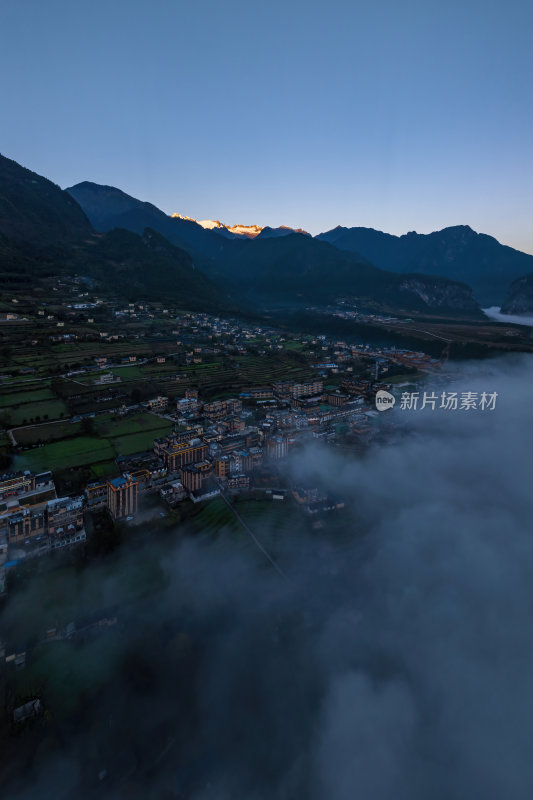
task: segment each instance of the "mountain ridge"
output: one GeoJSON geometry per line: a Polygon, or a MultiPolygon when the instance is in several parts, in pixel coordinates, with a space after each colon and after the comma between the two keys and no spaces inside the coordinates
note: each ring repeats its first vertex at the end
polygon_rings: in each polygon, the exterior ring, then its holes
{"type": "Polygon", "coordinates": [[[475,231],[468,225],[455,225],[427,234],[420,234],[414,231],[398,236],[370,228],[358,227],[348,228],[339,226],[315,237],[322,241],[327,241],[341,250],[359,254],[378,266],[398,273],[405,272],[432,274],[468,283],[472,287],[477,298],[482,305],[499,305],[511,282],[526,273],[533,271],[533,256],[502,244],[493,236],[475,231]]]}
{"type": "Polygon", "coordinates": [[[230,226],[223,223],[219,220],[199,220],[177,213],[173,213],[170,217],[194,222],[207,230],[212,230],[219,234],[232,238],[247,238],[252,239],[263,235],[274,236],[278,236],[287,235],[291,233],[299,233],[311,236],[308,232],[300,228],[292,228],[291,226],[283,225],[276,227],[254,225],[247,225],[237,224],[230,226]]]}
{"type": "Polygon", "coordinates": [[[346,252],[326,242],[287,228],[265,228],[255,237],[236,236],[226,229],[221,234],[215,229],[205,229],[194,220],[169,216],[151,204],[132,197],[117,189],[84,182],[68,189],[85,210],[90,220],[101,230],[125,228],[141,235],[145,228],[156,230],[173,244],[187,251],[197,266],[214,281],[229,287],[229,291],[247,302],[263,305],[267,302],[281,300],[300,303],[304,300],[329,303],[342,294],[356,295],[364,298],[366,304],[376,309],[383,305],[390,310],[396,306],[407,312],[436,309],[459,313],[480,314],[467,284],[449,281],[448,291],[443,291],[445,278],[418,274],[417,282],[377,267],[361,256],[346,252]]]}
{"type": "Polygon", "coordinates": [[[501,307],[501,313],[516,315],[524,315],[533,313],[533,272],[523,276],[517,279],[510,285],[508,293],[501,307]]]}
{"type": "MultiPolygon", "coordinates": [[[[224,289],[219,288],[197,268],[188,252],[172,244],[146,225],[140,234],[120,229],[104,232],[95,232],[89,217],[70,193],[12,160],[0,154],[0,283],[5,291],[22,284],[35,285],[50,275],[80,273],[97,279],[103,286],[131,299],[147,294],[162,299],[172,296],[192,308],[202,306],[218,309],[234,308],[224,289]]],[[[112,187],[106,188],[122,195],[120,201],[125,208],[129,202],[128,197],[112,187]]]]}

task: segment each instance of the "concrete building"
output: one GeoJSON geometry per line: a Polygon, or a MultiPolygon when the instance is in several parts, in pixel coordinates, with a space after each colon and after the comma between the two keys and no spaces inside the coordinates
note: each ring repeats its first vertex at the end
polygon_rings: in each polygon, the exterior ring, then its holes
{"type": "Polygon", "coordinates": [[[275,394],[280,397],[297,397],[322,394],[323,390],[323,380],[312,380],[310,381],[299,382],[293,381],[280,381],[273,384],[273,389],[275,394]]]}
{"type": "Polygon", "coordinates": [[[122,381],[121,380],[120,376],[115,377],[112,372],[103,373],[103,374],[93,382],[96,384],[109,384],[122,381]]]}
{"type": "Polygon", "coordinates": [[[129,474],[125,474],[121,477],[107,480],[107,506],[112,517],[116,520],[124,519],[128,516],[132,516],[137,512],[138,502],[138,480],[129,474]]]}
{"type": "Polygon", "coordinates": [[[23,493],[31,491],[35,489],[35,476],[28,471],[22,472],[8,473],[1,476],[0,481],[0,501],[3,501],[11,497],[15,497],[23,493]]]}
{"type": "Polygon", "coordinates": [[[7,530],[8,544],[20,543],[24,543],[28,541],[45,539],[47,531],[46,502],[38,505],[30,507],[21,507],[16,502],[12,507],[8,507],[6,513],[2,515],[1,521],[2,525],[7,530]]]}
{"type": "Polygon", "coordinates": [[[203,409],[203,413],[207,419],[218,420],[230,415],[239,414],[242,410],[242,401],[239,399],[228,399],[226,400],[219,400],[204,404],[203,409]]]}
{"type": "Polygon", "coordinates": [[[185,397],[177,400],[176,405],[176,409],[177,413],[181,415],[196,411],[198,407],[198,400],[194,398],[189,398],[185,397]]]}
{"type": "Polygon", "coordinates": [[[248,489],[250,484],[250,479],[248,475],[240,474],[236,474],[229,478],[226,485],[228,489],[248,489]]]}
{"type": "Polygon", "coordinates": [[[311,408],[314,408],[320,405],[322,401],[322,395],[306,395],[304,396],[293,397],[291,401],[291,406],[296,409],[305,411],[311,408]]]}
{"type": "Polygon", "coordinates": [[[212,476],[212,466],[211,462],[205,460],[198,463],[185,466],[182,470],[181,475],[181,481],[183,485],[189,492],[197,494],[202,492],[206,487],[207,482],[212,476]]]}
{"type": "Polygon", "coordinates": [[[326,399],[327,403],[332,406],[341,406],[345,404],[350,400],[349,395],[336,391],[327,394],[326,399]]]}
{"type": "Polygon", "coordinates": [[[98,481],[99,480],[88,483],[85,489],[85,495],[88,508],[92,510],[100,509],[105,507],[107,503],[107,486],[106,482],[98,481]]]}
{"type": "Polygon", "coordinates": [[[244,449],[238,452],[238,462],[239,472],[248,473],[261,466],[263,459],[263,452],[261,448],[253,447],[254,448],[244,449]]]}
{"type": "Polygon", "coordinates": [[[252,387],[243,389],[239,396],[243,399],[258,400],[267,399],[271,399],[273,396],[273,391],[272,387],[252,387]]]}
{"type": "Polygon", "coordinates": [[[288,453],[288,440],[286,436],[278,435],[267,438],[267,454],[270,459],[279,459],[285,457],[288,453]]]}
{"type": "Polygon", "coordinates": [[[175,473],[188,464],[197,463],[206,459],[208,452],[208,445],[199,439],[193,439],[189,441],[172,443],[161,451],[161,456],[169,473],[175,473]]]}
{"type": "Polygon", "coordinates": [[[230,475],[231,458],[227,455],[221,455],[215,457],[213,461],[214,469],[216,477],[220,478],[224,478],[230,475]]]}
{"type": "Polygon", "coordinates": [[[46,492],[55,491],[52,473],[49,471],[35,474],[28,470],[5,474],[0,477],[0,502],[4,502],[14,498],[18,498],[26,505],[24,495],[32,496],[46,492]]]}
{"type": "Polygon", "coordinates": [[[51,548],[57,548],[62,547],[82,541],[86,539],[83,513],[84,501],[82,497],[63,497],[48,502],[47,511],[48,535],[51,548]]]}
{"type": "Polygon", "coordinates": [[[162,396],[158,396],[147,401],[148,408],[152,411],[162,411],[166,409],[169,401],[168,397],[162,396]]]}

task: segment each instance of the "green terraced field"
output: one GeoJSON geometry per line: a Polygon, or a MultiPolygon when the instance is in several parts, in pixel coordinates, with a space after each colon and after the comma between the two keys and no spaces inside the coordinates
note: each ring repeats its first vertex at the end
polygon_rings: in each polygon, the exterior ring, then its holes
{"type": "Polygon", "coordinates": [[[119,474],[119,470],[114,460],[106,461],[91,465],[91,472],[95,478],[104,478],[112,476],[115,476],[119,474]]]}
{"type": "Polygon", "coordinates": [[[18,469],[29,469],[34,471],[57,470],[89,465],[115,458],[116,454],[114,449],[107,439],[101,439],[94,437],[82,436],[76,438],[53,443],[27,451],[15,457],[14,466],[18,469]]]}
{"type": "Polygon", "coordinates": [[[143,376],[143,372],[141,367],[136,365],[130,366],[123,366],[116,368],[111,368],[114,375],[121,377],[122,380],[127,380],[139,378],[143,376]]]}
{"type": "MultiPolygon", "coordinates": [[[[37,441],[36,435],[43,438],[49,428],[58,433],[68,437],[24,452],[16,457],[15,462],[18,468],[38,470],[53,469],[66,469],[78,466],[100,466],[92,470],[98,478],[114,471],[114,459],[120,455],[128,455],[152,448],[154,438],[158,438],[169,434],[173,426],[171,422],[149,413],[144,413],[133,417],[115,419],[109,416],[93,419],[96,436],[79,435],[83,423],[61,423],[49,426],[41,425],[27,430],[31,432],[25,441],[37,441]]],[[[19,440],[23,443],[24,436],[19,440]]]]}
{"type": "Polygon", "coordinates": [[[81,433],[81,423],[77,422],[64,421],[47,424],[36,425],[19,429],[15,431],[15,438],[18,444],[25,446],[41,442],[45,443],[49,442],[62,440],[66,438],[71,438],[81,433]]]}
{"type": "Polygon", "coordinates": [[[0,392],[0,408],[12,407],[36,402],[55,399],[54,393],[48,388],[38,388],[40,389],[14,392],[4,394],[0,392]]]}
{"type": "MultiPolygon", "coordinates": [[[[168,432],[172,431],[172,423],[153,414],[147,413],[143,413],[135,416],[119,418],[105,417],[95,418],[95,427],[99,435],[118,437],[133,434],[164,430],[168,432]]],[[[153,438],[166,434],[159,433],[155,433],[153,438]]]]}
{"type": "Polygon", "coordinates": [[[152,449],[154,438],[158,438],[167,435],[172,431],[172,423],[165,427],[143,433],[134,434],[112,438],[109,439],[118,456],[119,455],[129,455],[146,450],[152,449]]]}
{"type": "Polygon", "coordinates": [[[222,498],[217,497],[212,500],[206,501],[199,507],[199,511],[194,516],[194,524],[198,531],[206,535],[212,535],[217,533],[226,528],[237,528],[238,522],[222,498]]]}
{"type": "Polygon", "coordinates": [[[67,407],[63,401],[56,399],[51,399],[38,402],[33,402],[25,403],[17,407],[11,407],[3,409],[1,413],[11,427],[28,424],[32,421],[42,421],[46,419],[54,420],[69,416],[67,407]]]}

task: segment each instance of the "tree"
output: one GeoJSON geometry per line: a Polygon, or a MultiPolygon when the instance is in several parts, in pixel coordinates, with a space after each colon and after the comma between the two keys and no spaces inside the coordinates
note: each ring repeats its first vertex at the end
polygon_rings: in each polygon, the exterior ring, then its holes
{"type": "Polygon", "coordinates": [[[7,470],[11,466],[12,462],[12,455],[5,451],[0,451],[0,470],[7,470]]]}
{"type": "Polygon", "coordinates": [[[95,432],[95,428],[93,419],[89,417],[84,417],[81,421],[81,430],[83,435],[92,436],[95,432]]]}

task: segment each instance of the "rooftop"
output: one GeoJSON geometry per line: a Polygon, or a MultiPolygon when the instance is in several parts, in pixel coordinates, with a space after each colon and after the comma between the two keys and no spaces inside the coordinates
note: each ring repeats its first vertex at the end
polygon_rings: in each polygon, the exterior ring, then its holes
{"type": "Polygon", "coordinates": [[[137,483],[137,479],[129,475],[125,475],[127,476],[123,476],[111,479],[107,482],[116,489],[122,488],[132,483],[137,483]]]}

